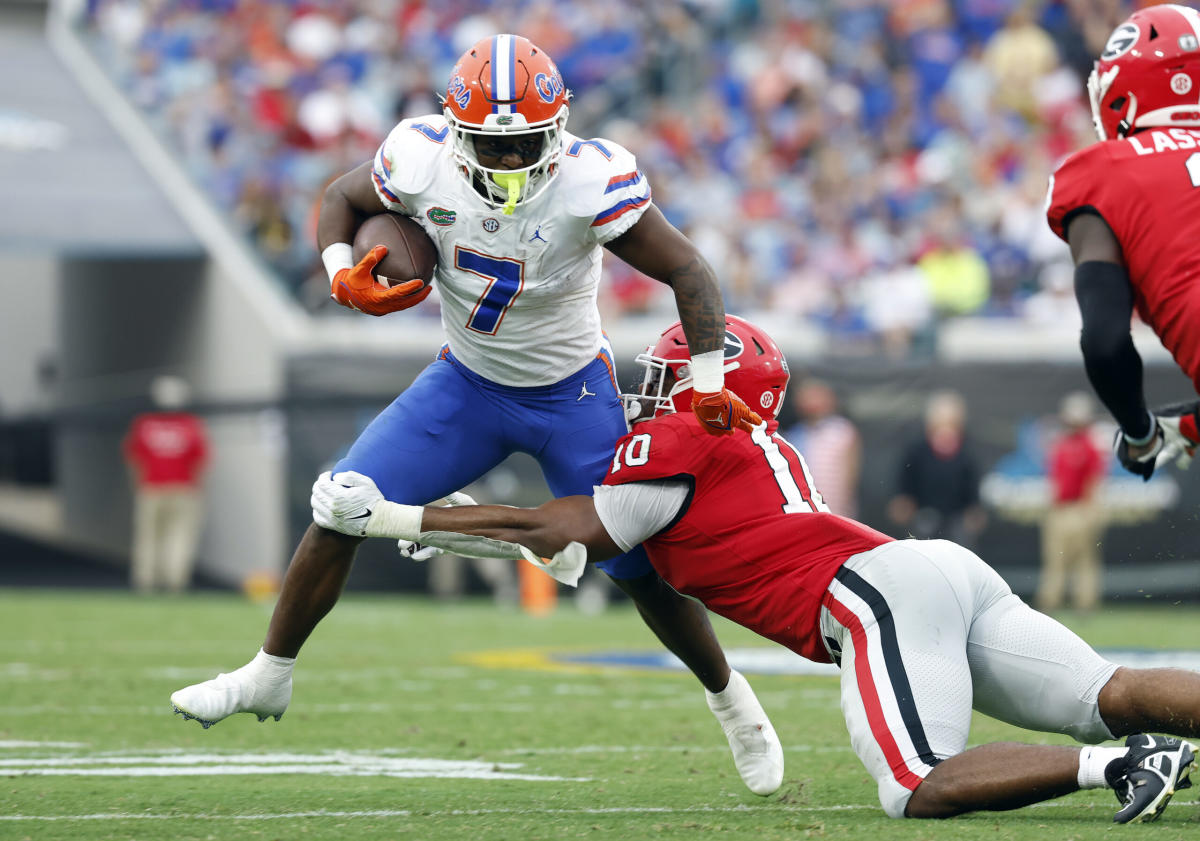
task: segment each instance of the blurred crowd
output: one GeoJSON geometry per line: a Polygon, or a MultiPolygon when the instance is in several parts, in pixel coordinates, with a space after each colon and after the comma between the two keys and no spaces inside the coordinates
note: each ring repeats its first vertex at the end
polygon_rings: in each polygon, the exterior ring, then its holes
{"type": "MultiPolygon", "coordinates": [[[[93,48],[219,206],[227,210],[288,287],[311,309],[335,313],[313,243],[317,203],[328,181],[370,157],[396,120],[440,110],[437,97],[457,56],[478,39],[497,32],[523,33],[553,56],[575,96],[569,128],[584,137],[607,137],[630,147],[652,182],[656,204],[699,245],[722,279],[728,310],[749,315],[766,310],[821,328],[839,350],[903,355],[927,350],[939,319],[972,314],[1067,326],[1077,323],[1068,255],[1046,226],[1042,210],[1048,176],[1061,156],[1094,140],[1083,80],[1110,32],[1133,8],[1117,0],[578,0],[274,0],[92,0],[86,24],[93,48]]],[[[601,303],[608,319],[634,312],[673,315],[670,291],[609,259],[601,303]]]]}

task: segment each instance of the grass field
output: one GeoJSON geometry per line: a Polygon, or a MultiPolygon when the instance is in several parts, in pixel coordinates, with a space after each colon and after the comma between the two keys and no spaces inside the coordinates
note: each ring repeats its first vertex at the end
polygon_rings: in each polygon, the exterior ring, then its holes
{"type": "MultiPolygon", "coordinates": [[[[660,650],[631,609],[622,605],[600,616],[583,616],[567,603],[550,617],[532,618],[475,601],[449,606],[413,599],[348,596],[319,628],[300,660],[292,706],[279,724],[238,715],[208,730],[172,715],[167,696],[175,689],[240,665],[254,653],[265,629],[269,609],[230,594],[144,600],[118,592],[0,591],[0,839],[337,839],[694,839],[701,837],[772,839],[1086,839],[1128,834],[1155,839],[1194,838],[1200,811],[1191,791],[1181,793],[1156,825],[1119,827],[1110,823],[1117,804],[1110,792],[1086,792],[1019,812],[969,816],[938,823],[890,821],[879,810],[874,785],[848,747],[833,677],[748,674],[785,745],[787,768],[783,790],[764,800],[744,790],[698,684],[684,673],[554,665],[537,655],[543,651],[660,650]]],[[[1097,646],[1194,648],[1200,628],[1200,611],[1180,606],[1141,610],[1121,609],[1071,624],[1097,646]]],[[[977,718],[971,740],[1062,741],[977,718]]],[[[773,646],[726,622],[716,623],[726,647],[773,646]]]]}

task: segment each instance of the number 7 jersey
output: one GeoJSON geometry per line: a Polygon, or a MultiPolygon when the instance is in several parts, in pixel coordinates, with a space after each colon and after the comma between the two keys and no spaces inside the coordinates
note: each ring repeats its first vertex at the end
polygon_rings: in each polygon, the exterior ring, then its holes
{"type": "Polygon", "coordinates": [[[674,521],[643,543],[654,569],[676,590],[701,600],[708,608],[817,662],[830,661],[818,629],[821,601],[835,573],[849,557],[889,542],[893,539],[856,521],[828,512],[800,455],[785,439],[761,426],[750,434],[739,432],[718,438],[703,430],[693,414],[676,412],[634,425],[632,433],[619,441],[604,485],[683,479],[692,491],[674,521]]]}
{"type": "Polygon", "coordinates": [[[436,244],[440,256],[434,277],[441,298],[443,326],[454,356],[478,375],[506,386],[527,387],[555,384],[580,370],[595,358],[604,341],[596,301],[602,260],[601,246],[630,228],[650,204],[650,188],[631,153],[609,140],[582,140],[565,132],[560,171],[549,187],[529,204],[518,203],[510,216],[488,205],[456,167],[451,152],[453,139],[442,115],[405,119],[386,138],[374,159],[373,180],[378,197],[390,210],[415,218],[436,244]]]}
{"type": "Polygon", "coordinates": [[[1165,128],[1142,131],[1126,138],[1095,143],[1069,156],[1051,178],[1047,206],[1048,224],[1064,240],[1070,221],[1081,212],[1099,213],[1119,241],[1134,293],[1135,305],[1140,318],[1151,327],[1180,366],[1200,389],[1200,129],[1165,128]]]}

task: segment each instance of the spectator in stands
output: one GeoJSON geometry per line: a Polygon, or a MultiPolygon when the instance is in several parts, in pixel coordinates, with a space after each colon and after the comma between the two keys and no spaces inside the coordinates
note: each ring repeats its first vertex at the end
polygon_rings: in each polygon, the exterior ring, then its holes
{"type": "Polygon", "coordinates": [[[837,395],[828,384],[818,379],[812,378],[803,381],[793,396],[793,406],[800,419],[785,435],[803,454],[826,503],[834,513],[853,518],[857,516],[857,495],[861,464],[861,438],[853,422],[838,413],[837,395]]]}
{"type": "Polygon", "coordinates": [[[945,538],[967,546],[973,545],[986,523],[986,515],[979,502],[979,469],[965,439],[966,405],[960,394],[950,389],[932,393],[926,404],[924,431],[906,450],[900,462],[897,480],[898,492],[888,504],[888,516],[915,538],[945,538]]]}
{"type": "Polygon", "coordinates": [[[1065,591],[1070,580],[1073,607],[1084,612],[1098,606],[1102,593],[1102,564],[1099,544],[1103,530],[1103,514],[1096,502],[1096,491],[1105,473],[1105,457],[1095,443],[1092,434],[1093,404],[1089,394],[1077,391],[1064,396],[1058,416],[1064,430],[1051,446],[1047,466],[1050,489],[1050,503],[1042,527],[1042,567],[1035,598],[1037,609],[1044,611],[1058,610],[1062,605],[1065,591]]]}
{"type": "MultiPolygon", "coordinates": [[[[484,2],[373,4],[140,4],[124,0],[95,0],[85,6],[100,58],[224,211],[239,207],[236,221],[300,298],[318,265],[305,220],[326,182],[375,151],[383,129],[401,116],[431,111],[432,79],[441,79],[462,49],[484,33],[505,30],[538,33],[576,87],[575,132],[616,139],[636,154],[656,188],[655,200],[678,228],[711,230],[709,262],[731,261],[735,271],[720,274],[727,299],[740,311],[781,310],[828,334],[834,344],[926,350],[935,312],[908,292],[899,318],[872,308],[880,281],[909,281],[919,259],[939,314],[1023,317],[1044,266],[1064,256],[1065,246],[1015,234],[1026,219],[1037,219],[1052,162],[1082,143],[1091,125],[1081,77],[1130,3],[1111,0],[1031,3],[1021,0],[865,0],[831,3],[699,3],[677,0],[577,3],[565,11],[542,0],[514,0],[503,8],[484,2]],[[957,219],[952,249],[930,246],[930,212],[945,204],[957,219]]],[[[622,277],[601,286],[605,317],[670,311],[669,290],[622,277]]]]}
{"type": "Polygon", "coordinates": [[[202,420],[196,415],[185,410],[189,395],[188,383],[179,377],[161,376],[151,383],[151,397],[156,410],[135,417],[124,441],[124,452],[134,484],[134,507],[131,576],[132,587],[138,592],[162,591],[176,593],[185,590],[190,584],[202,517],[202,481],[209,450],[206,432],[202,420]]]}

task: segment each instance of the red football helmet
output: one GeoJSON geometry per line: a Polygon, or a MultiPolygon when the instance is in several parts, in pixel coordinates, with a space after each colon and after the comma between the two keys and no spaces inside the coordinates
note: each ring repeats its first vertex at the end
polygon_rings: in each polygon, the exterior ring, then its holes
{"type": "Polygon", "coordinates": [[[509,34],[500,34],[479,41],[462,56],[452,71],[443,103],[445,115],[452,133],[454,157],[468,180],[485,186],[494,205],[504,205],[509,214],[517,202],[528,202],[544,191],[556,175],[563,148],[563,134],[568,116],[570,95],[554,63],[547,54],[525,38],[509,34]],[[473,140],[474,135],[526,135],[541,133],[543,138],[540,156],[534,165],[518,170],[496,170],[483,167],[478,163],[473,140]]]}
{"type": "Polygon", "coordinates": [[[1200,127],[1200,12],[1180,5],[1167,4],[1140,9],[1114,30],[1087,81],[1095,128],[1101,140],[1122,138],[1139,129],[1160,126],[1200,127]]]}
{"type": "MultiPolygon", "coordinates": [[[[760,328],[737,316],[727,315],[724,351],[725,386],[765,420],[772,422],[782,405],[790,375],[785,357],[774,341],[760,328]]],[[[621,395],[630,421],[643,420],[669,413],[691,411],[692,389],[689,351],[681,323],[677,322],[661,334],[656,344],[637,356],[634,360],[646,369],[639,393],[621,395]]]]}

